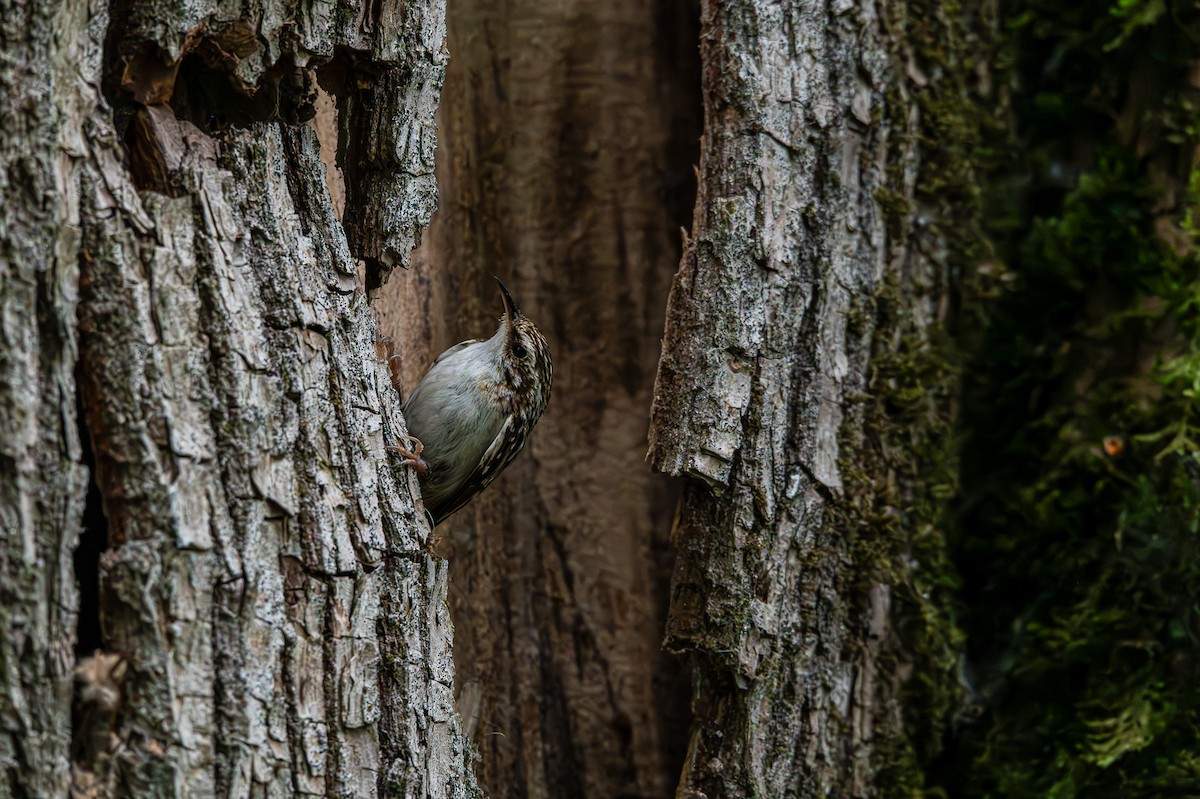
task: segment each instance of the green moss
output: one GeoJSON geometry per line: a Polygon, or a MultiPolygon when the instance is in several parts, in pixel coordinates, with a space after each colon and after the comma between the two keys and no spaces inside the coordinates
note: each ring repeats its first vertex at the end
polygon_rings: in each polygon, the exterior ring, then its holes
{"type": "Polygon", "coordinates": [[[1056,6],[1022,1],[1009,6],[1010,73],[1016,123],[1006,162],[993,172],[987,206],[997,263],[974,317],[983,321],[964,380],[962,485],[950,551],[962,579],[958,616],[967,638],[965,677],[980,718],[957,729],[929,776],[952,796],[1139,797],[1200,794],[1200,646],[1200,462],[1196,455],[1196,401],[1200,378],[1200,267],[1193,246],[1197,181],[1190,162],[1197,140],[1196,97],[1186,78],[1200,22],[1192,6],[1155,0],[1108,0],[1056,6]]]}
{"type": "Polygon", "coordinates": [[[945,532],[947,499],[955,494],[957,477],[951,410],[957,379],[946,343],[915,334],[916,322],[902,292],[892,283],[878,296],[878,324],[862,441],[847,443],[846,451],[857,453],[843,464],[851,506],[845,524],[852,533],[852,555],[864,585],[887,585],[892,603],[894,640],[886,642],[880,651],[879,673],[889,679],[900,671],[912,674],[900,687],[904,727],[882,731],[873,750],[885,796],[923,796],[923,767],[941,751],[941,741],[961,695],[954,673],[963,641],[949,612],[958,580],[946,554],[945,532]],[[907,332],[894,340],[895,331],[907,332]]]}
{"type": "Polygon", "coordinates": [[[899,682],[898,708],[901,726],[878,725],[872,753],[880,795],[892,797],[947,796],[926,773],[939,757],[964,698],[959,669],[965,642],[953,612],[960,583],[956,566],[948,556],[947,538],[959,482],[958,435],[954,426],[962,358],[953,314],[930,315],[929,308],[960,292],[967,268],[988,256],[980,231],[981,195],[977,175],[994,157],[983,145],[999,127],[994,98],[984,98],[972,82],[988,69],[995,53],[987,22],[967,15],[957,5],[927,1],[896,8],[889,29],[904,32],[908,47],[895,58],[923,78],[887,95],[892,130],[907,130],[911,103],[917,104],[919,157],[916,196],[906,197],[909,142],[898,136],[889,160],[888,186],[875,196],[887,218],[889,245],[909,250],[908,269],[881,288],[869,313],[875,324],[869,385],[863,408],[863,440],[844,441],[843,452],[854,453],[842,464],[850,504],[843,524],[853,532],[852,551],[863,586],[886,586],[891,598],[891,637],[880,645],[878,671],[882,680],[899,682]]]}
{"type": "MultiPolygon", "coordinates": [[[[1200,178],[1194,155],[1200,136],[1200,91],[1188,77],[1200,37],[1200,13],[1187,3],[1164,0],[1109,0],[1055,5],[1013,0],[996,26],[956,4],[912,2],[888,29],[904,31],[913,51],[896,54],[927,79],[909,91],[920,107],[918,196],[908,201],[899,171],[875,197],[888,218],[889,244],[920,252],[915,274],[896,278],[850,320],[855,331],[877,321],[862,437],[843,441],[847,506],[839,509],[863,587],[885,585],[892,592],[894,637],[880,649],[879,674],[909,673],[898,696],[903,728],[878,728],[873,753],[881,795],[912,797],[1141,797],[1200,795],[1200,329],[1200,260],[1196,256],[1200,178]],[[923,291],[930,285],[957,300],[947,317],[929,321],[920,312],[923,291]],[[916,244],[913,209],[931,222],[933,237],[916,244]],[[998,54],[986,30],[1005,31],[998,54]]],[[[897,91],[888,103],[893,129],[904,130],[904,102],[897,91]]]]}
{"type": "MultiPolygon", "coordinates": [[[[890,587],[895,638],[881,647],[879,673],[910,672],[899,697],[903,729],[879,729],[873,752],[882,796],[1025,797],[1132,797],[1200,794],[1200,409],[1200,262],[1196,257],[1200,179],[1193,153],[1200,140],[1200,93],[1187,78],[1200,34],[1200,13],[1180,1],[1120,0],[1050,6],[1017,0],[999,23],[1007,42],[996,55],[984,21],[949,3],[913,2],[891,28],[905,30],[926,85],[911,91],[920,108],[921,169],[914,201],[905,201],[899,172],[878,195],[892,244],[913,246],[912,209],[932,221],[938,255],[919,247],[927,274],[906,275],[883,288],[872,307],[857,309],[853,325],[878,322],[862,439],[842,442],[848,505],[843,511],[862,584],[890,587]],[[921,292],[929,284],[956,297],[956,312],[932,323],[919,315],[921,292]]],[[[906,108],[898,94],[888,102],[893,116],[906,108]]]]}

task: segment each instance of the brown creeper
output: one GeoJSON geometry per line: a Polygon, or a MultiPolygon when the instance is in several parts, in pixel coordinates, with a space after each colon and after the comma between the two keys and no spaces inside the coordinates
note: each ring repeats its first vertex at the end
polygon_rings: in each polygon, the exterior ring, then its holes
{"type": "Polygon", "coordinates": [[[498,330],[491,338],[460,342],[441,354],[402,406],[410,433],[420,441],[411,453],[399,449],[417,467],[424,502],[436,525],[471,500],[503,471],[523,448],[529,434],[548,403],[553,368],[547,342],[533,323],[521,314],[506,286],[498,279],[505,310],[498,330]]]}

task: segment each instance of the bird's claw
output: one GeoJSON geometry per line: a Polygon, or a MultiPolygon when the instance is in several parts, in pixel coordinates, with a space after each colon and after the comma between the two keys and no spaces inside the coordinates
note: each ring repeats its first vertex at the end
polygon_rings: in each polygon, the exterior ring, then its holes
{"type": "Polygon", "coordinates": [[[386,360],[392,385],[398,394],[402,394],[401,367],[403,360],[403,356],[399,354],[392,354],[386,360]]]}
{"type": "Polygon", "coordinates": [[[420,475],[425,475],[428,471],[428,464],[420,457],[424,447],[420,440],[410,435],[401,437],[401,443],[408,446],[392,445],[386,447],[391,451],[395,452],[405,458],[401,466],[410,466],[420,475]]]}

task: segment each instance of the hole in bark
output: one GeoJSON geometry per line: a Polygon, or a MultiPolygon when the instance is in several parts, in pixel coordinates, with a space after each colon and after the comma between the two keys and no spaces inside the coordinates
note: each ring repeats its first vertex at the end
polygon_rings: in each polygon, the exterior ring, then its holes
{"type": "Polygon", "coordinates": [[[369,253],[374,248],[363,244],[371,235],[371,226],[364,227],[361,218],[362,204],[348,203],[345,199],[363,186],[366,174],[376,167],[369,162],[367,140],[372,134],[372,127],[364,123],[375,103],[375,86],[379,76],[380,65],[340,46],[332,58],[318,69],[317,80],[321,88],[334,98],[337,124],[336,163],[341,180],[342,221],[354,254],[362,260],[364,270],[363,281],[368,292],[375,292],[383,283],[390,270],[369,253]]]}
{"type": "MultiPolygon", "coordinates": [[[[99,564],[101,555],[107,547],[107,520],[103,511],[101,494],[95,478],[95,459],[90,436],[86,424],[82,396],[77,399],[78,430],[82,448],[82,459],[89,472],[89,480],[82,522],[83,529],[73,556],[74,571],[79,593],[75,653],[79,660],[104,647],[100,617],[99,587],[99,564]]],[[[82,375],[76,374],[76,385],[82,385],[82,375]]]]}
{"type": "Polygon", "coordinates": [[[177,117],[191,122],[206,132],[213,133],[233,127],[247,127],[259,122],[280,121],[293,125],[301,124],[315,117],[316,81],[312,71],[295,67],[290,55],[286,55],[260,77],[256,86],[244,86],[229,69],[237,63],[215,59],[205,39],[195,51],[184,56],[180,65],[172,105],[177,117]]]}
{"type": "Polygon", "coordinates": [[[105,46],[103,91],[113,109],[115,127],[127,149],[134,180],[140,190],[180,195],[184,192],[177,179],[179,162],[188,152],[172,151],[171,143],[274,120],[297,126],[315,117],[317,96],[315,70],[298,67],[288,53],[264,69],[254,62],[246,69],[247,60],[260,54],[255,24],[244,19],[217,24],[201,23],[187,32],[178,52],[167,52],[156,42],[143,38],[145,8],[135,3],[116,2],[105,46]],[[165,111],[199,130],[184,125],[174,132],[163,117],[165,111]]]}

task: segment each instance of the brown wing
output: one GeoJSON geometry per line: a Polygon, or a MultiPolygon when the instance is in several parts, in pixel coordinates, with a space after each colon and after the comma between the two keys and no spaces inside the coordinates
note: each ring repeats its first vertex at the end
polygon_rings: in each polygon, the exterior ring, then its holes
{"type": "Polygon", "coordinates": [[[523,448],[527,436],[522,431],[515,417],[510,414],[474,469],[456,492],[437,507],[429,509],[436,525],[465,505],[494,480],[512,461],[523,448]]]}

